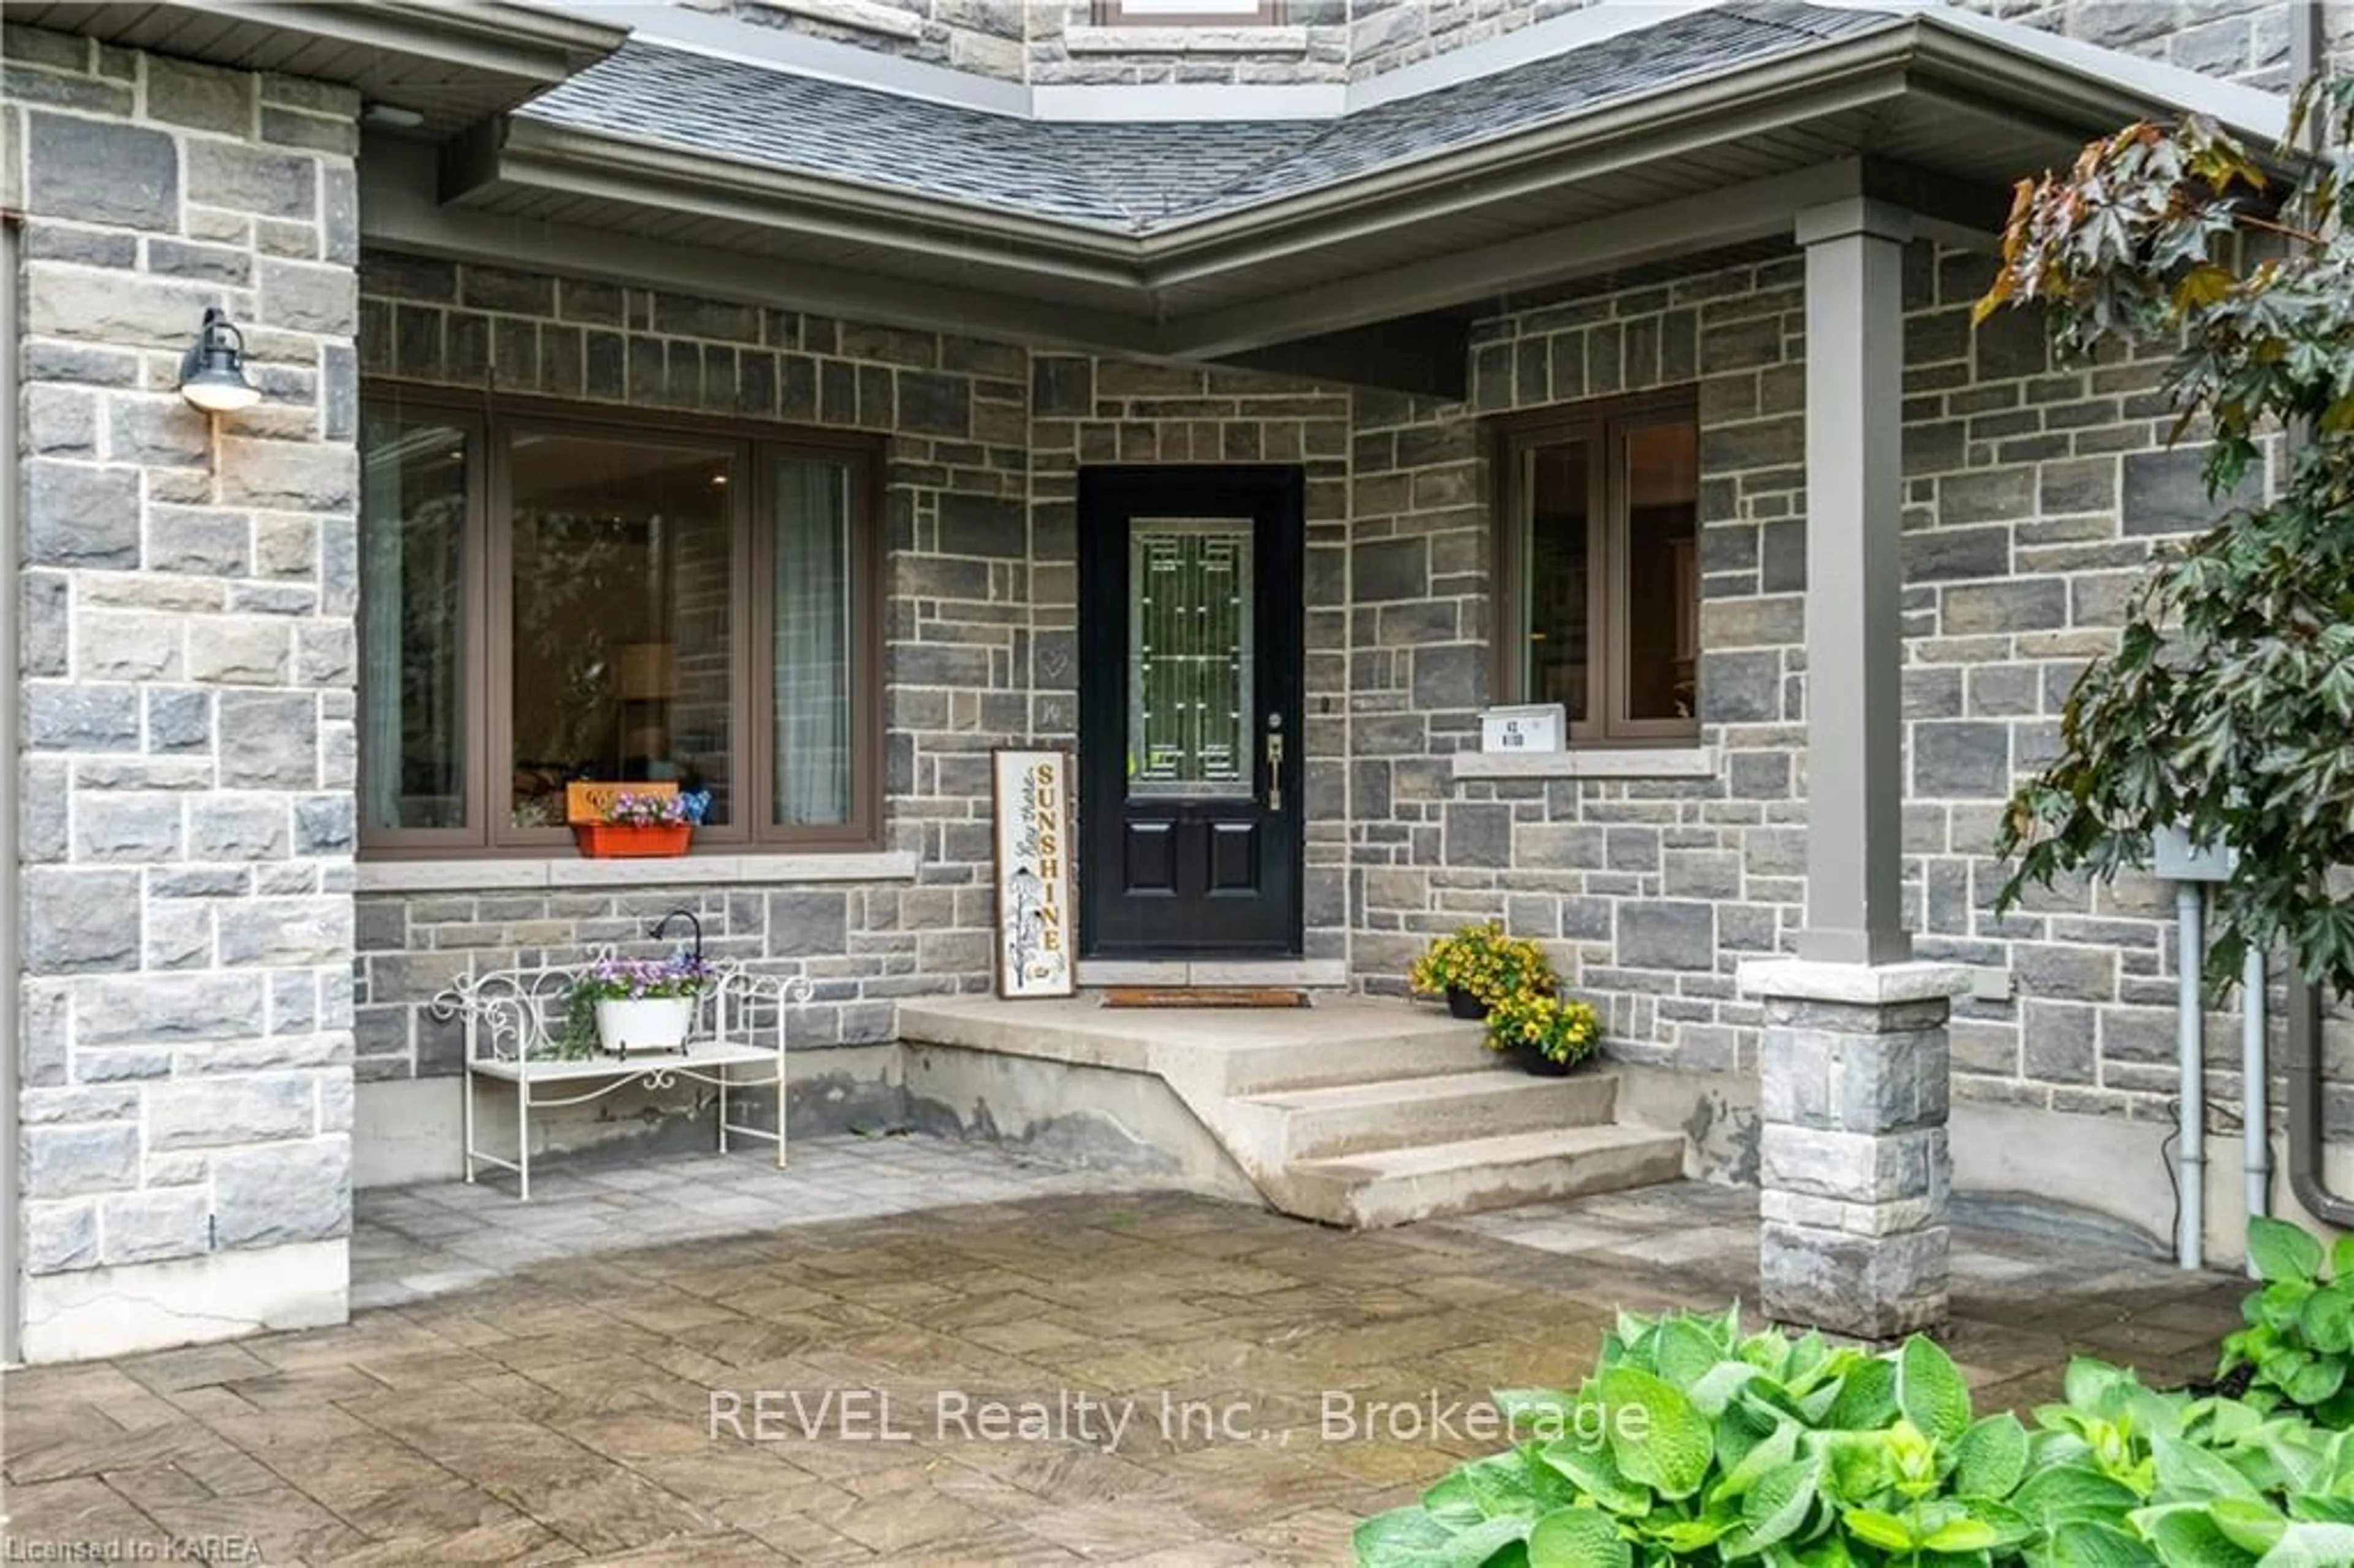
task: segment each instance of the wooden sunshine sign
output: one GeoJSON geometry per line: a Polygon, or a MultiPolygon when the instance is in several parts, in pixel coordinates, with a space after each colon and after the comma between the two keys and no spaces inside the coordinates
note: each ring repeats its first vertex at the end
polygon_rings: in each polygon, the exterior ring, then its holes
{"type": "Polygon", "coordinates": [[[998,993],[1005,999],[1075,995],[1076,923],[1071,853],[1073,848],[1069,754],[1059,750],[999,749],[993,753],[998,920],[998,993]]]}

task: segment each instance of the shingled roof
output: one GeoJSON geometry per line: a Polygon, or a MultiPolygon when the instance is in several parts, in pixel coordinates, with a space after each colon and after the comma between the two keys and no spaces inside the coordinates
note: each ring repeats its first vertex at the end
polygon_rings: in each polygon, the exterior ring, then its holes
{"type": "Polygon", "coordinates": [[[1903,23],[1904,13],[1805,4],[1803,0],[1746,0],[1687,14],[1486,76],[1360,109],[1331,121],[1056,122],[949,103],[636,41],[526,106],[518,117],[745,163],[1130,235],[1160,232],[1585,114],[1616,102],[1903,23]]]}

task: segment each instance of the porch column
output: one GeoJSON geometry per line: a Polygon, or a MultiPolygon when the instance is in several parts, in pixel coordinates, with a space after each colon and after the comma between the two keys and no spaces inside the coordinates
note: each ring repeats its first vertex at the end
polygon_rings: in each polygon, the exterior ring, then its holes
{"type": "Polygon", "coordinates": [[[1804,210],[1795,228],[1807,258],[1807,400],[1808,897],[1797,958],[1744,966],[1740,990],[1764,1001],[1766,1027],[1760,1053],[1760,1297],[1773,1319],[1881,1342],[1936,1325],[1946,1317],[1949,1057],[1946,1026],[1950,999],[1967,989],[1966,969],[1915,962],[1901,918],[1902,852],[1901,564],[1903,338],[1901,273],[1911,214],[1864,197],[1804,210]]]}
{"type": "Polygon", "coordinates": [[[1830,963],[1887,964],[1910,958],[1910,943],[1901,921],[1901,753],[1902,261],[1913,228],[1909,212],[1858,196],[1803,210],[1795,228],[1806,255],[1806,364],[1808,758],[1807,922],[1797,942],[1801,957],[1830,963]]]}

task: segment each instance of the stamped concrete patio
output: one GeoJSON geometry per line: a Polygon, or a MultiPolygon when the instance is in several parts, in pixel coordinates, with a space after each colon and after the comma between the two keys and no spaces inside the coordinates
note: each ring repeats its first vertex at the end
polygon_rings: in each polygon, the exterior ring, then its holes
{"type": "MultiPolygon", "coordinates": [[[[361,1194],[355,1257],[373,1307],[347,1327],[11,1375],[4,1393],[9,1548],[213,1540],[214,1560],[400,1564],[478,1563],[1341,1563],[1357,1518],[1409,1498],[1461,1456],[1500,1446],[1469,1429],[1489,1386],[1575,1380],[1617,1306],[1712,1305],[1754,1290],[1755,1200],[1745,1192],[1683,1184],[1378,1233],[1342,1233],[1182,1193],[1109,1190],[1105,1179],[1027,1166],[991,1149],[893,1139],[803,1144],[781,1174],[759,1157],[578,1173],[526,1208],[492,1186],[361,1194]]],[[[1960,1234],[1952,1345],[1988,1400],[2020,1404],[2050,1394],[2071,1351],[2098,1352],[2171,1381],[2205,1371],[2243,1287],[2072,1244],[1960,1234]]]]}

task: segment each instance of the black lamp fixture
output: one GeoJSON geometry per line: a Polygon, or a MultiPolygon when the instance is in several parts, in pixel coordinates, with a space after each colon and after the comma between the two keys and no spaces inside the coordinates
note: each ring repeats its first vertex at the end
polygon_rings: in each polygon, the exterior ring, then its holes
{"type": "Polygon", "coordinates": [[[209,306],[205,311],[198,338],[183,358],[180,388],[187,403],[208,414],[230,413],[250,408],[260,400],[261,394],[247,376],[244,367],[244,344],[241,332],[230,323],[220,308],[209,306]]]}

